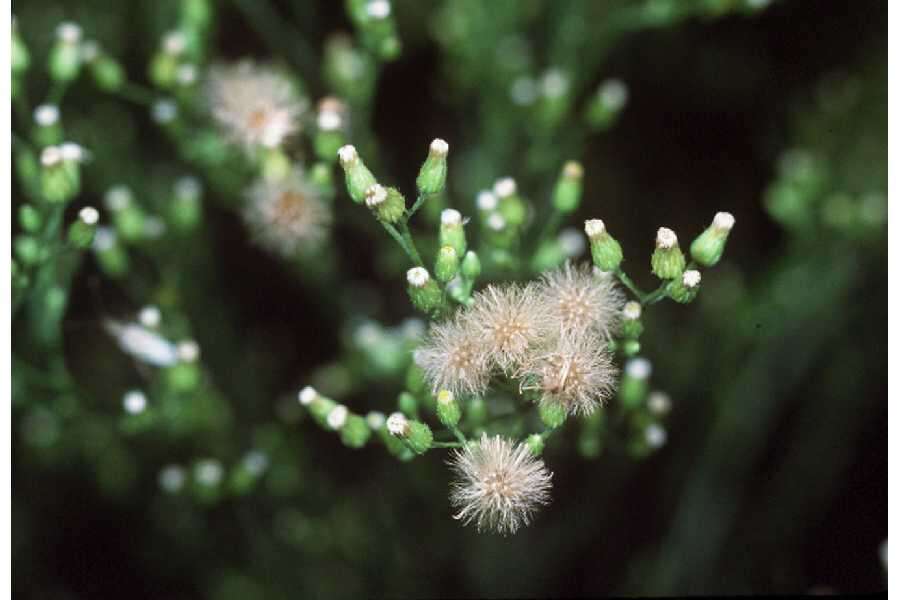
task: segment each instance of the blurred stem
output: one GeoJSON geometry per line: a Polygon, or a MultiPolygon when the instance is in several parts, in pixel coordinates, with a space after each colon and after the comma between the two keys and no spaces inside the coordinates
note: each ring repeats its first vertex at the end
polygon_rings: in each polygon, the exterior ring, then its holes
{"type": "Polygon", "coordinates": [[[404,220],[404,224],[408,223],[413,216],[420,208],[424,203],[429,196],[425,194],[419,194],[415,202],[412,207],[408,210],[407,214],[404,220]]]}
{"type": "Polygon", "coordinates": [[[402,232],[398,232],[396,228],[392,225],[383,221],[379,220],[387,232],[394,238],[414,264],[421,267],[425,267],[413,242],[408,228],[406,224],[401,221],[400,225],[402,232]]]}

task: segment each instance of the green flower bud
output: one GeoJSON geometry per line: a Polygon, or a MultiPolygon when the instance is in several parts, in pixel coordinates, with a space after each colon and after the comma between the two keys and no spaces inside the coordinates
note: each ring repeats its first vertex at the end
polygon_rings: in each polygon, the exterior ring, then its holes
{"type": "Polygon", "coordinates": [[[457,426],[461,418],[461,409],[452,392],[445,390],[440,390],[437,395],[437,414],[442,424],[448,427],[453,427],[457,426]]]}
{"type": "Polygon", "coordinates": [[[398,410],[408,417],[415,418],[418,416],[418,402],[414,395],[408,392],[402,392],[398,397],[398,410]]]}
{"type": "Polygon", "coordinates": [[[195,391],[200,382],[201,374],[199,367],[196,363],[188,362],[180,362],[166,369],[165,378],[168,384],[173,391],[184,393],[195,391]]]}
{"type": "Polygon", "coordinates": [[[202,204],[201,200],[202,190],[201,183],[195,177],[185,176],[175,182],[173,193],[173,199],[168,206],[168,215],[170,224],[178,231],[185,232],[193,230],[202,219],[202,204]]]}
{"type": "Polygon", "coordinates": [[[711,267],[718,263],[724,251],[728,236],[735,222],[734,217],[728,212],[719,212],[715,216],[711,225],[699,236],[693,241],[690,247],[691,256],[700,266],[711,267]]]}
{"type": "Polygon", "coordinates": [[[629,301],[625,305],[622,311],[622,322],[621,329],[622,337],[629,339],[635,339],[639,338],[643,331],[643,326],[640,319],[642,311],[641,305],[637,302],[633,301],[629,301]]]}
{"type": "Polygon", "coordinates": [[[422,454],[429,450],[433,441],[433,435],[427,424],[414,420],[409,420],[401,413],[393,413],[388,419],[386,425],[389,432],[394,436],[405,441],[409,448],[417,454],[422,454]]]}
{"type": "Polygon", "coordinates": [[[676,234],[670,229],[663,227],[658,229],[656,240],[656,248],[651,258],[651,265],[653,273],[661,279],[674,279],[680,277],[685,267],[685,258],[679,246],[676,234]]]}
{"type": "Polygon", "coordinates": [[[29,233],[35,233],[39,231],[43,224],[43,219],[39,211],[33,206],[29,204],[24,204],[19,208],[18,215],[19,222],[23,230],[29,233]]]}
{"type": "Polygon", "coordinates": [[[545,426],[551,429],[557,428],[565,422],[567,415],[565,407],[561,403],[550,401],[544,401],[539,404],[539,414],[541,419],[545,426]]]}
{"type": "Polygon", "coordinates": [[[89,70],[98,88],[104,91],[113,92],[120,90],[125,80],[125,73],[123,68],[120,63],[113,58],[105,54],[101,54],[89,64],[89,70]]]}
{"type": "Polygon", "coordinates": [[[442,246],[449,246],[454,249],[458,257],[465,256],[467,244],[462,216],[459,211],[452,209],[446,209],[441,212],[441,222],[439,230],[439,244],[442,246]]]}
{"type": "Polygon", "coordinates": [[[44,148],[41,154],[41,193],[45,200],[52,203],[64,203],[77,195],[80,189],[80,169],[79,164],[83,151],[77,144],[65,143],[60,146],[51,146],[44,148]]]}
{"type": "Polygon", "coordinates": [[[620,244],[608,233],[602,220],[596,219],[586,220],[584,228],[587,235],[590,241],[591,253],[594,264],[602,271],[607,272],[614,271],[618,269],[623,259],[623,253],[620,244]]]}
{"type": "Polygon", "coordinates": [[[472,251],[467,251],[463,259],[461,266],[461,271],[466,278],[470,280],[475,280],[481,273],[481,264],[477,254],[472,251]]]}
{"type": "Polygon", "coordinates": [[[421,168],[416,181],[418,190],[420,194],[425,195],[435,194],[440,192],[444,189],[447,171],[447,156],[449,148],[448,143],[441,139],[436,139],[431,142],[428,155],[421,168]]]}
{"type": "Polygon", "coordinates": [[[685,304],[689,303],[694,300],[698,293],[700,288],[701,276],[700,272],[696,270],[689,270],[684,272],[682,276],[671,281],[668,287],[668,292],[670,297],[677,302],[685,304]]]}
{"type": "Polygon", "coordinates": [[[40,262],[43,258],[45,253],[42,248],[37,238],[29,235],[18,235],[15,239],[13,244],[16,256],[24,265],[34,265],[40,262]]]}
{"type": "Polygon", "coordinates": [[[648,382],[649,377],[652,371],[652,365],[647,359],[641,358],[632,358],[625,365],[624,371],[619,390],[619,396],[623,406],[627,409],[632,409],[636,408],[642,404],[647,394],[648,382]]]}
{"type": "Polygon", "coordinates": [[[70,22],[64,22],[58,26],[56,32],[57,40],[50,51],[48,68],[52,79],[61,82],[68,82],[77,78],[81,67],[81,59],[80,44],[82,33],[80,26],[70,22]]]}
{"type": "Polygon", "coordinates": [[[439,250],[435,266],[435,273],[437,280],[443,283],[448,282],[455,277],[459,269],[460,263],[457,253],[452,246],[443,246],[439,250]]]}
{"type": "Polygon", "coordinates": [[[397,222],[404,216],[406,209],[406,201],[402,194],[395,188],[386,188],[376,183],[371,186],[366,190],[365,197],[365,202],[368,207],[373,210],[381,221],[392,224],[397,222]]]}
{"type": "Polygon", "coordinates": [[[531,434],[526,440],[526,444],[533,455],[540,456],[543,452],[545,445],[543,437],[539,434],[531,434]]]}
{"type": "Polygon", "coordinates": [[[441,290],[435,281],[431,278],[426,269],[419,267],[414,267],[407,272],[408,288],[409,295],[414,306],[418,309],[427,314],[431,314],[437,311],[443,305],[443,298],[441,290]]]}
{"type": "Polygon", "coordinates": [[[12,71],[13,75],[20,75],[26,71],[30,63],[30,57],[28,49],[18,31],[17,22],[13,15],[11,26],[11,51],[10,58],[12,71]]]}
{"type": "Polygon", "coordinates": [[[628,90],[623,81],[616,79],[611,79],[601,83],[595,95],[587,107],[586,117],[589,125],[596,129],[605,129],[613,124],[627,103],[628,95],[628,90]]]}
{"type": "Polygon", "coordinates": [[[523,200],[517,193],[517,186],[515,180],[508,177],[498,180],[494,185],[494,194],[498,199],[498,211],[505,221],[506,225],[510,226],[515,229],[524,224],[527,214],[527,208],[523,200]]]}
{"type": "Polygon", "coordinates": [[[69,243],[78,248],[85,249],[90,247],[94,238],[99,218],[99,212],[94,208],[89,206],[82,209],[78,214],[78,219],[71,224],[68,230],[67,236],[69,243]]]}
{"type": "Polygon", "coordinates": [[[351,145],[345,145],[338,150],[338,155],[341,166],[344,171],[347,190],[352,200],[358,204],[364,202],[367,190],[377,183],[374,177],[359,157],[355,147],[351,145]]]}
{"type": "Polygon", "coordinates": [[[35,108],[33,115],[35,123],[35,128],[32,135],[39,146],[52,146],[61,143],[63,138],[63,133],[60,121],[60,114],[59,109],[56,105],[48,104],[42,104],[35,108]]]}
{"type": "Polygon", "coordinates": [[[351,448],[361,448],[366,444],[371,435],[371,430],[363,417],[356,415],[350,415],[341,430],[341,439],[344,444],[351,448]]]}
{"type": "MultiPolygon", "coordinates": [[[[307,405],[311,415],[318,424],[323,427],[328,427],[328,415],[337,407],[337,403],[330,399],[316,393],[314,398],[307,405]]],[[[301,392],[301,403],[303,403],[303,392],[301,392]]]]}
{"type": "Polygon", "coordinates": [[[479,426],[486,422],[488,415],[487,406],[482,397],[475,396],[469,400],[466,407],[466,415],[469,425],[473,427],[479,426]]]}
{"type": "Polygon", "coordinates": [[[556,184],[553,194],[553,205],[560,213],[569,214],[575,211],[579,206],[582,194],[582,188],[583,168],[580,163],[573,161],[569,161],[564,166],[561,174],[556,184]]]}
{"type": "Polygon", "coordinates": [[[124,275],[128,270],[129,263],[127,253],[120,243],[118,243],[115,232],[112,228],[106,227],[98,227],[93,240],[92,249],[102,270],[108,275],[114,278],[124,275]]]}
{"type": "Polygon", "coordinates": [[[641,346],[639,341],[634,339],[628,339],[623,342],[622,347],[622,352],[624,356],[629,357],[636,356],[640,352],[641,346]]]}

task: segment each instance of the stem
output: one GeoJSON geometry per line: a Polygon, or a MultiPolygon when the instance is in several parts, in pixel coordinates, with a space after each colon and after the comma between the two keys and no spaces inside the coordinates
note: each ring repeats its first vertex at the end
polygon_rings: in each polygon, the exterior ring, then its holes
{"type": "Polygon", "coordinates": [[[412,206],[407,212],[404,222],[404,224],[409,222],[412,217],[420,208],[424,203],[429,196],[421,193],[417,198],[415,202],[412,206]]]}
{"type": "Polygon", "coordinates": [[[454,425],[452,425],[447,428],[454,434],[454,436],[458,439],[460,444],[464,446],[467,444],[467,440],[465,436],[459,428],[454,425]]]}
{"type": "Polygon", "coordinates": [[[406,222],[400,220],[399,224],[403,239],[406,243],[408,248],[408,253],[417,266],[424,267],[424,264],[417,250],[410,231],[406,222]]]}
{"type": "Polygon", "coordinates": [[[645,306],[654,304],[667,297],[668,297],[668,282],[664,282],[655,290],[651,293],[646,295],[640,303],[645,306]]]}
{"type": "Polygon", "coordinates": [[[550,214],[545,222],[544,226],[540,232],[533,245],[533,251],[536,252],[541,246],[545,240],[549,237],[558,229],[563,217],[562,213],[553,207],[550,214]]]}
{"type": "Polygon", "coordinates": [[[620,267],[618,267],[615,273],[617,277],[627,289],[631,291],[643,305],[643,299],[646,294],[640,290],[620,267]]]}

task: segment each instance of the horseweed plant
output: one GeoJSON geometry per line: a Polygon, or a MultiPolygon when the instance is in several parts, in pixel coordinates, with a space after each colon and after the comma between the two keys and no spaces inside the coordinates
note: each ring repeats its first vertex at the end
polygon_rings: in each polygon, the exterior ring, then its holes
{"type": "MultiPolygon", "coordinates": [[[[213,5],[197,0],[184,3],[177,28],[163,35],[146,69],[151,88],[132,80],[118,60],[74,23],[61,23],[47,55],[48,93],[41,105],[29,106],[25,82],[36,66],[14,20],[12,32],[13,103],[19,130],[13,134],[14,163],[22,195],[13,258],[13,310],[27,306],[34,337],[50,349],[47,370],[73,388],[60,356],[60,324],[80,257],[91,251],[101,272],[112,281],[127,282],[136,255],[176,262],[180,242],[201,235],[205,180],[241,216],[253,240],[263,249],[329,286],[336,244],[332,243],[337,214],[361,216],[367,211],[392,240],[403,263],[394,279],[428,323],[412,320],[393,330],[367,320],[353,332],[353,345],[366,368],[398,375],[390,381],[398,395],[396,412],[340,403],[355,390],[340,384],[350,359],[323,366],[297,397],[319,427],[335,432],[350,449],[379,443],[402,462],[442,449],[455,476],[449,492],[455,518],[479,529],[509,535],[530,522],[551,496],[551,474],[542,457],[546,442],[562,435],[566,421],[579,421],[578,446],[584,455],[595,456],[603,444],[622,444],[631,455],[642,456],[665,444],[670,398],[650,385],[651,363],[640,355],[644,311],[665,299],[688,305],[700,291],[703,270],[714,266],[721,258],[735,218],[723,211],[683,251],[676,231],[660,226],[647,262],[659,285],[643,291],[624,270],[624,251],[599,213],[584,223],[583,231],[559,228],[582,204],[584,181],[592,175],[575,159],[556,165],[545,215],[513,177],[502,176],[472,197],[472,212],[450,206],[447,140],[431,141],[409,197],[380,171],[376,145],[365,124],[378,64],[395,58],[401,50],[389,1],[347,2],[362,47],[343,34],[327,41],[322,65],[330,93],[314,103],[300,77],[281,65],[243,60],[230,64],[210,60],[208,42],[213,5]],[[67,208],[86,191],[84,175],[95,167],[92,149],[72,140],[64,99],[74,82],[89,75],[96,92],[143,108],[194,172],[174,179],[156,203],[151,192],[97,176],[88,181],[103,206],[82,206],[66,228],[67,208]],[[349,203],[335,184],[340,168],[349,203]],[[589,247],[591,263],[572,259],[589,247]]],[[[158,427],[183,436],[204,427],[221,433],[229,422],[228,404],[209,376],[174,288],[176,269],[161,269],[164,289],[135,316],[104,319],[104,328],[125,354],[150,371],[151,386],[121,391],[125,433],[158,427]],[[180,407],[187,397],[206,399],[193,405],[193,422],[180,407]]],[[[164,492],[177,493],[190,483],[198,499],[208,503],[227,491],[244,494],[268,467],[268,456],[254,447],[230,468],[215,458],[198,457],[190,469],[169,463],[158,474],[164,492]]],[[[529,88],[518,79],[510,93],[514,103],[533,106],[543,132],[553,128],[568,105],[573,84],[566,73],[551,69],[529,88]]],[[[585,118],[598,130],[609,127],[628,99],[624,82],[608,79],[598,90],[585,118]]]]}

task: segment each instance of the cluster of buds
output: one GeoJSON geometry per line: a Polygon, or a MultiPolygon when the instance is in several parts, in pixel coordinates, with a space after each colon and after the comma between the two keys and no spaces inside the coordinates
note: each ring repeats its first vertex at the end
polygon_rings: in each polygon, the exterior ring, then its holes
{"type": "Polygon", "coordinates": [[[308,386],[299,391],[298,398],[300,404],[306,407],[315,421],[322,427],[328,430],[338,432],[343,443],[350,448],[361,448],[367,443],[372,433],[372,428],[365,418],[352,412],[345,406],[341,405],[317,392],[314,388],[308,386]]]}

